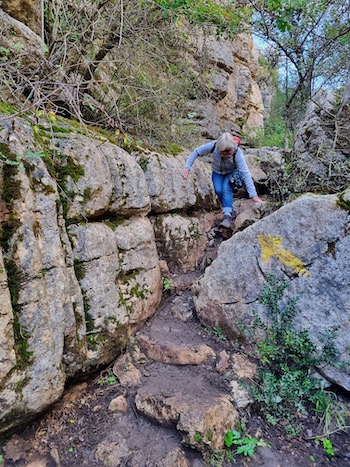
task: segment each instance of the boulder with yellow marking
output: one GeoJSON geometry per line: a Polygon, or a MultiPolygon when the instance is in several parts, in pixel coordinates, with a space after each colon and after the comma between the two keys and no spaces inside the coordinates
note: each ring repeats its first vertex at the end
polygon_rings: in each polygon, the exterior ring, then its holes
{"type": "MultiPolygon", "coordinates": [[[[336,195],[319,196],[315,195],[305,195],[301,197],[235,235],[221,245],[217,257],[194,287],[194,300],[197,314],[202,322],[209,328],[216,326],[220,327],[226,335],[244,340],[253,323],[253,310],[257,311],[264,317],[264,309],[258,301],[268,274],[272,273],[278,276],[282,276],[290,281],[285,293],[285,300],[296,298],[298,314],[295,324],[297,330],[307,329],[312,339],[318,344],[332,326],[338,325],[339,329],[335,343],[338,350],[343,353],[350,344],[350,263],[349,259],[350,243],[349,225],[350,215],[345,203],[341,203],[336,195]]],[[[330,367],[323,369],[325,377],[350,391],[350,375],[348,370],[330,367]]],[[[350,190],[341,197],[349,196],[350,190]]]]}

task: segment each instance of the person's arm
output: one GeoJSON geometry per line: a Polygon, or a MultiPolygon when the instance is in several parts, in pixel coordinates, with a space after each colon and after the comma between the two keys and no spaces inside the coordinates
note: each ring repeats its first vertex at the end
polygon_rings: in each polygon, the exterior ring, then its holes
{"type": "Polygon", "coordinates": [[[240,148],[238,148],[236,154],[235,159],[237,167],[241,174],[247,190],[249,196],[252,201],[257,202],[263,202],[258,196],[252,177],[244,157],[242,152],[240,148]]]}
{"type": "Polygon", "coordinates": [[[187,178],[191,168],[195,161],[198,156],[203,156],[211,153],[215,146],[216,142],[216,141],[208,143],[207,143],[196,148],[190,155],[186,161],[184,168],[182,171],[182,177],[187,178]]]}

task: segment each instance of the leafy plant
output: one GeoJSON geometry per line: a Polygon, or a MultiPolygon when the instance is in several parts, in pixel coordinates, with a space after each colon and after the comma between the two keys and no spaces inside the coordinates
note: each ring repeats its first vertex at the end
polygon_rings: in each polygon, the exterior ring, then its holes
{"type": "Polygon", "coordinates": [[[328,457],[334,456],[333,444],[332,443],[328,438],[316,438],[315,441],[316,444],[318,444],[322,443],[322,445],[328,457]]]}
{"type": "Polygon", "coordinates": [[[7,48],[1,46],[0,49],[0,61],[5,62],[9,59],[10,54],[10,50],[7,48]]]}
{"type": "Polygon", "coordinates": [[[226,452],[224,451],[216,451],[212,453],[211,454],[209,460],[209,465],[213,467],[220,467],[222,466],[225,459],[225,456],[226,452]]]}
{"type": "Polygon", "coordinates": [[[220,327],[216,326],[214,327],[213,328],[213,332],[218,339],[222,341],[228,340],[227,339],[225,335],[221,329],[220,327]]]}
{"type": "MultiPolygon", "coordinates": [[[[225,449],[218,451],[212,452],[209,459],[210,466],[221,467],[225,461],[233,463],[236,462],[236,456],[241,456],[250,457],[254,455],[256,447],[263,447],[261,446],[271,447],[270,445],[261,439],[257,439],[238,430],[228,430],[224,439],[225,449]]],[[[244,423],[241,428],[245,429],[244,423]]],[[[239,424],[237,428],[240,428],[239,424]]]]}
{"type": "Polygon", "coordinates": [[[97,380],[97,384],[102,385],[114,385],[117,381],[117,380],[114,374],[110,371],[107,372],[107,373],[103,375],[97,380]]]}
{"type": "Polygon", "coordinates": [[[163,281],[163,291],[165,292],[169,292],[173,289],[174,285],[171,279],[169,278],[164,278],[163,281]]]}
{"type": "Polygon", "coordinates": [[[18,156],[16,155],[18,154],[12,153],[12,158],[9,158],[6,153],[4,153],[0,148],[0,161],[8,165],[20,166],[19,165],[21,164],[14,158],[18,156]]]}
{"type": "Polygon", "coordinates": [[[30,158],[37,159],[46,157],[45,156],[45,155],[40,149],[39,151],[33,152],[27,152],[25,153],[25,157],[30,158]]]}
{"type": "Polygon", "coordinates": [[[324,421],[324,427],[328,430],[332,420],[337,422],[339,428],[346,426],[346,418],[344,409],[330,394],[323,389],[320,381],[311,376],[311,369],[329,364],[334,364],[339,355],[334,343],[336,336],[336,328],[331,328],[322,340],[323,346],[319,351],[312,341],[307,330],[295,331],[294,326],[294,319],[297,313],[296,300],[292,298],[282,307],[281,300],[288,283],[283,279],[270,274],[259,301],[267,309],[267,321],[265,322],[255,314],[255,324],[265,332],[265,339],[258,344],[258,351],[263,365],[260,371],[258,385],[252,388],[253,395],[261,410],[270,424],[274,425],[283,419],[286,429],[292,437],[301,432],[302,426],[297,421],[301,414],[306,414],[310,409],[324,421]]]}
{"type": "Polygon", "coordinates": [[[264,446],[271,447],[265,441],[257,439],[248,435],[243,436],[239,431],[231,430],[226,433],[224,440],[225,444],[228,448],[235,447],[234,454],[248,456],[254,456],[255,448],[259,446],[264,446]]]}

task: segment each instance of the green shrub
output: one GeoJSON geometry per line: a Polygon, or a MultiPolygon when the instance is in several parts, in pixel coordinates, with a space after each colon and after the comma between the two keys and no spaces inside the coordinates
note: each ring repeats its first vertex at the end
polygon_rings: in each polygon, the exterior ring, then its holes
{"type": "Polygon", "coordinates": [[[257,386],[252,388],[253,395],[261,411],[269,423],[274,425],[282,421],[291,435],[297,434],[303,427],[298,423],[301,415],[305,415],[310,411],[319,416],[327,433],[335,423],[339,429],[347,424],[343,406],[339,403],[333,394],[324,390],[321,381],[311,376],[312,371],[317,367],[329,364],[335,364],[339,354],[334,343],[337,333],[335,328],[330,329],[327,334],[322,340],[323,345],[320,349],[313,343],[307,330],[295,331],[294,326],[294,320],[297,314],[296,299],[289,300],[283,307],[281,303],[284,291],[288,284],[284,279],[278,278],[271,274],[268,278],[259,301],[265,308],[267,312],[267,321],[263,321],[255,312],[255,324],[266,333],[264,340],[258,344],[258,353],[262,362],[257,386]]]}

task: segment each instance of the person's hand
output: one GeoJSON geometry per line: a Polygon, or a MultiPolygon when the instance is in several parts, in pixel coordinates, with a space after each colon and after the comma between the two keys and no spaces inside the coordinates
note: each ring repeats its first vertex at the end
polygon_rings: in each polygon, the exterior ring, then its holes
{"type": "Polygon", "coordinates": [[[188,179],[187,178],[189,174],[190,170],[186,168],[185,167],[182,171],[182,176],[184,179],[188,179]]]}
{"type": "Polygon", "coordinates": [[[258,196],[254,196],[250,199],[254,202],[257,203],[265,203],[265,201],[264,201],[260,198],[258,196]]]}

